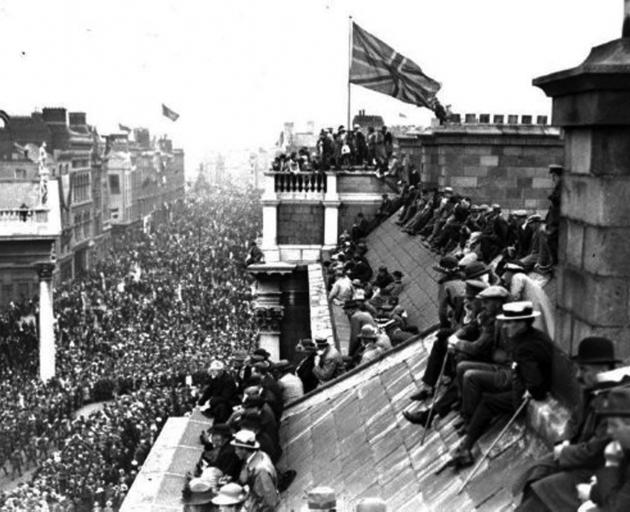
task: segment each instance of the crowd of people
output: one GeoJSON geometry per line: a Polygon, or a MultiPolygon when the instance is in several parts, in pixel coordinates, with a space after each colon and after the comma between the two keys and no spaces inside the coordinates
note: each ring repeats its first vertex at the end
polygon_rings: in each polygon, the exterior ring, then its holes
{"type": "Polygon", "coordinates": [[[280,443],[279,426],[285,406],[304,395],[304,387],[300,378],[295,375],[295,367],[287,360],[271,361],[269,352],[261,348],[249,352],[236,350],[227,364],[221,360],[213,360],[208,369],[210,378],[197,402],[198,409],[213,420],[212,428],[201,434],[200,439],[205,449],[182,492],[187,503],[200,505],[212,502],[217,505],[244,506],[247,511],[268,512],[275,511],[279,501],[279,494],[290,485],[296,474],[293,470],[283,468],[278,465],[283,450],[280,443]],[[226,502],[229,488],[241,497],[231,503],[226,502]]]}
{"type": "Polygon", "coordinates": [[[54,306],[57,347],[56,376],[45,384],[37,378],[36,300],[10,306],[0,317],[0,394],[3,408],[0,412],[0,460],[5,476],[11,479],[32,468],[32,477],[12,490],[0,494],[0,511],[68,511],[117,510],[167,417],[192,411],[199,398],[194,391],[208,380],[207,367],[211,358],[227,359],[235,352],[256,347],[257,329],[251,305],[250,281],[243,269],[248,240],[255,239],[261,229],[258,193],[252,190],[208,189],[167,209],[168,221],[154,224],[148,232],[134,231],[114,240],[109,256],[80,278],[56,287],[54,306]],[[76,416],[76,411],[89,402],[108,401],[92,414],[76,416]]]}
{"type": "Polygon", "coordinates": [[[450,187],[438,188],[423,188],[418,184],[404,183],[401,194],[403,206],[397,221],[403,231],[412,236],[419,235],[423,243],[433,251],[442,255],[454,252],[474,252],[482,262],[491,263],[498,255],[507,260],[518,260],[529,271],[534,269],[539,272],[549,273],[557,262],[560,203],[561,166],[552,165],[549,170],[554,186],[549,198],[550,203],[545,220],[539,213],[529,214],[524,210],[517,210],[510,213],[506,217],[499,204],[473,204],[470,198],[458,194],[450,187]]]}
{"type": "MultiPolygon", "coordinates": [[[[498,418],[519,417],[530,401],[543,400],[551,394],[554,364],[554,311],[540,281],[528,275],[531,270],[545,274],[556,260],[561,168],[550,166],[555,185],[550,197],[550,207],[543,225],[541,216],[515,212],[505,220],[498,205],[475,207],[468,198],[458,196],[450,189],[415,192],[407,187],[399,222],[411,233],[420,232],[428,244],[441,258],[434,269],[438,274],[438,328],[419,390],[409,397],[416,405],[402,412],[406,420],[425,429],[435,428],[441,419],[456,411],[455,427],[461,439],[441,471],[450,466],[458,470],[471,466],[477,461],[476,442],[498,418]]],[[[589,336],[581,341],[574,361],[583,399],[574,412],[566,440],[556,446],[550,456],[537,461],[518,478],[514,495],[523,494],[518,511],[620,511],[630,509],[630,419],[630,392],[625,381],[603,374],[619,365],[611,339],[589,336]]],[[[402,272],[380,267],[375,275],[365,255],[369,249],[363,240],[373,225],[397,209],[389,198],[384,198],[382,211],[372,223],[357,218],[352,234],[345,233],[331,262],[327,263],[332,307],[344,308],[349,315],[351,330],[347,353],[341,353],[322,339],[323,347],[314,346],[318,359],[311,367],[328,370],[314,375],[313,387],[328,382],[352,366],[368,363],[419,331],[417,327],[407,325],[407,316],[398,299],[404,287],[402,272]]]]}
{"type": "Polygon", "coordinates": [[[372,168],[377,170],[381,176],[386,175],[399,176],[400,171],[403,166],[411,167],[410,160],[405,158],[399,159],[394,153],[393,138],[392,134],[386,126],[379,127],[369,126],[365,132],[359,125],[354,125],[353,130],[346,130],[345,126],[341,125],[335,130],[331,127],[320,131],[316,146],[313,150],[303,147],[296,151],[287,154],[282,152],[274,160],[272,164],[272,170],[276,172],[295,173],[302,172],[372,168]]]}

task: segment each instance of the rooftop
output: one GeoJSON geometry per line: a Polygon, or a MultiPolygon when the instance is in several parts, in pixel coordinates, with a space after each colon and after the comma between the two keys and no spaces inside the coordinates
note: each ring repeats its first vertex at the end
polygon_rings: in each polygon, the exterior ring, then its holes
{"type": "MultiPolygon", "coordinates": [[[[406,421],[402,416],[403,409],[414,410],[417,406],[407,398],[418,389],[433,339],[431,335],[424,339],[409,342],[395,349],[384,358],[353,372],[287,408],[281,424],[281,441],[285,450],[281,466],[297,470],[296,480],[282,496],[280,511],[296,511],[302,508],[304,492],[316,486],[327,485],[336,490],[339,510],[352,510],[359,499],[373,495],[386,499],[390,511],[412,512],[454,510],[499,511],[512,509],[511,479],[505,479],[506,473],[513,478],[529,463],[547,450],[542,440],[522,424],[515,425],[497,446],[477,475],[461,494],[456,493],[471,469],[455,474],[448,468],[438,476],[434,473],[447,459],[459,440],[454,428],[456,417],[454,412],[439,422],[437,429],[429,431],[424,446],[420,445],[423,429],[406,421]]],[[[437,316],[437,272],[431,270],[437,258],[415,238],[402,233],[394,222],[395,216],[386,221],[369,235],[367,257],[374,268],[385,264],[390,271],[400,269],[405,275],[401,302],[408,311],[411,323],[423,330],[435,325],[437,316]]],[[[480,440],[479,446],[485,451],[504,423],[499,421],[480,440]]],[[[551,400],[541,407],[542,413],[529,413],[531,423],[553,413],[555,401],[551,400]]],[[[553,298],[556,289],[553,283],[546,288],[553,298]]]]}

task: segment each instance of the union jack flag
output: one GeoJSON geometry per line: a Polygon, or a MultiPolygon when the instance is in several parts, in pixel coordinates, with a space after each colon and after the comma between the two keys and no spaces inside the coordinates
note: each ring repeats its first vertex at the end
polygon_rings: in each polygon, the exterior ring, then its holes
{"type": "Polygon", "coordinates": [[[394,50],[390,46],[357,25],[353,22],[352,53],[352,61],[350,71],[350,82],[394,97],[402,101],[416,105],[432,108],[436,100],[435,95],[441,87],[440,83],[425,75],[417,64],[394,50]]]}

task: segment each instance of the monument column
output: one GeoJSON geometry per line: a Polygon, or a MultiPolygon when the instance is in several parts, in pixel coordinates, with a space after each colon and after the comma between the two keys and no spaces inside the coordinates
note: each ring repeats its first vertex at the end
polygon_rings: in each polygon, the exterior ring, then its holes
{"type": "Polygon", "coordinates": [[[55,376],[55,344],[54,325],[53,302],[53,289],[52,278],[54,267],[54,263],[39,263],[37,267],[39,279],[39,369],[40,379],[45,382],[55,376]]]}
{"type": "Polygon", "coordinates": [[[537,78],[532,82],[553,99],[553,124],[562,127],[565,133],[565,172],[562,185],[558,280],[558,317],[555,336],[557,342],[570,353],[575,353],[580,340],[589,335],[606,336],[615,342],[618,356],[625,358],[630,356],[630,225],[630,76],[630,2],[625,1],[624,37],[593,48],[584,62],[577,67],[537,78]]]}

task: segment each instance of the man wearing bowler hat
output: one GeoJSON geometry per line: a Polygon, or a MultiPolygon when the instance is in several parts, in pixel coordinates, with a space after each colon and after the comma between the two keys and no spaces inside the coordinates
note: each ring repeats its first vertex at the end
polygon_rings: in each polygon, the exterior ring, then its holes
{"type": "Polygon", "coordinates": [[[302,339],[296,346],[295,350],[297,354],[301,353],[304,354],[297,366],[295,372],[298,377],[302,381],[304,393],[308,393],[314,390],[318,385],[318,378],[313,374],[314,362],[317,351],[317,346],[313,340],[309,339],[302,339]]]}
{"type": "Polygon", "coordinates": [[[523,492],[522,502],[517,510],[521,512],[538,511],[575,510],[580,505],[574,487],[580,482],[587,481],[594,470],[602,461],[601,452],[609,440],[604,425],[598,421],[597,411],[602,405],[605,398],[604,388],[597,381],[597,374],[614,368],[619,361],[615,358],[614,345],[609,339],[598,337],[587,337],[580,342],[577,355],[572,358],[577,363],[577,379],[582,388],[584,396],[581,407],[576,410],[572,423],[571,441],[565,441],[556,445],[551,453],[537,461],[518,477],[514,486],[514,495],[523,492]]]}

